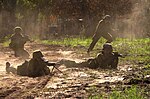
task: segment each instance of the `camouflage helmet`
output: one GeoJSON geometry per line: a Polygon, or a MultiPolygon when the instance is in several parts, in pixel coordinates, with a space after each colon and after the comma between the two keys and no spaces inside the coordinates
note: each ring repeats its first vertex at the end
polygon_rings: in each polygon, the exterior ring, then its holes
{"type": "Polygon", "coordinates": [[[14,28],[14,32],[16,33],[17,32],[21,32],[22,30],[22,28],[18,26],[14,28]]]}
{"type": "Polygon", "coordinates": [[[103,46],[103,50],[107,49],[111,49],[112,51],[112,45],[109,43],[105,43],[103,46]]]}
{"type": "Polygon", "coordinates": [[[33,53],[33,58],[39,58],[43,57],[43,55],[41,51],[36,51],[34,52],[33,53]]]}

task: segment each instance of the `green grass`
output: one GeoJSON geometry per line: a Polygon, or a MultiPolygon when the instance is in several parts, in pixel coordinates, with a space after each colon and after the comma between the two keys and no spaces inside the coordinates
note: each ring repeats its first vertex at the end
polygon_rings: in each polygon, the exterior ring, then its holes
{"type": "Polygon", "coordinates": [[[144,94],[143,96],[144,90],[142,90],[136,87],[137,86],[132,86],[131,88],[127,89],[126,89],[123,91],[122,92],[114,91],[111,93],[108,99],[145,99],[144,96],[145,98],[144,94]]]}
{"type": "Polygon", "coordinates": [[[150,50],[149,52],[150,48],[150,45],[149,47],[150,43],[150,39],[148,38],[144,38],[146,39],[135,39],[131,40],[127,39],[117,39],[116,42],[115,40],[113,44],[116,49],[117,50],[123,53],[128,54],[144,55],[150,54],[150,50]]]}
{"type": "Polygon", "coordinates": [[[10,42],[10,40],[6,41],[1,44],[5,47],[8,47],[10,42]]]}
{"type": "Polygon", "coordinates": [[[145,95],[144,96],[144,92],[143,88],[142,90],[136,86],[132,86],[131,88],[127,88],[123,91],[116,91],[118,90],[113,91],[109,94],[105,94],[101,95],[101,94],[93,96],[90,96],[89,99],[147,99],[145,95]]]}
{"type": "Polygon", "coordinates": [[[149,64],[150,62],[150,39],[148,38],[144,38],[146,39],[135,39],[131,40],[127,39],[118,39],[115,41],[114,41],[113,45],[116,51],[118,51],[118,52],[123,54],[127,56],[126,57],[125,59],[122,59],[133,63],[140,63],[149,64]]]}
{"type": "Polygon", "coordinates": [[[146,65],[145,65],[143,69],[142,73],[144,76],[149,75],[150,75],[150,64],[146,65]]]}
{"type": "MultiPolygon", "coordinates": [[[[119,38],[117,39],[112,42],[114,49],[122,53],[126,54],[130,54],[130,55],[134,54],[139,55],[145,55],[150,54],[150,45],[149,47],[150,43],[150,39],[149,38],[141,39],[135,39],[129,40],[131,39],[125,39],[119,38]]],[[[79,45],[87,47],[89,46],[92,40],[91,38],[77,37],[76,38],[72,38],[56,39],[46,40],[40,41],[45,44],[61,45],[66,45],[75,46],[79,45]]],[[[101,48],[102,48],[102,46],[106,41],[105,39],[101,38],[96,45],[94,49],[101,48]]]]}
{"type": "Polygon", "coordinates": [[[71,46],[75,46],[79,45],[84,46],[88,46],[90,44],[91,40],[92,39],[80,38],[65,38],[63,39],[57,39],[47,40],[43,40],[42,43],[47,44],[60,45],[62,45],[69,46],[67,45],[71,46]]]}

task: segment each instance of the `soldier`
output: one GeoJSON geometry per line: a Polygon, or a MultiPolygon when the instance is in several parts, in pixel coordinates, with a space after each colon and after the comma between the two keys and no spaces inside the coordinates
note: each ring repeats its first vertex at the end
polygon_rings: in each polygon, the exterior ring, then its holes
{"type": "Polygon", "coordinates": [[[28,76],[31,77],[36,77],[50,74],[50,69],[46,66],[54,66],[57,64],[55,63],[51,63],[46,60],[43,58],[43,53],[42,55],[41,51],[36,51],[33,53],[33,57],[29,62],[29,64],[27,68],[28,72],[28,76]]]}
{"type": "Polygon", "coordinates": [[[22,34],[22,28],[20,27],[15,27],[14,30],[15,34],[11,37],[11,44],[10,42],[9,46],[15,53],[15,57],[19,57],[28,58],[29,56],[28,52],[24,50],[24,46],[27,41],[31,41],[30,40],[28,37],[28,36],[22,34]]]}
{"type": "Polygon", "coordinates": [[[111,43],[112,41],[112,37],[110,33],[111,29],[111,19],[110,15],[106,15],[102,20],[100,20],[96,27],[95,34],[93,36],[92,41],[88,49],[87,53],[88,53],[93,49],[95,45],[98,41],[100,38],[101,37],[103,37],[108,40],[107,41],[106,43],[111,43]]]}
{"type": "Polygon", "coordinates": [[[81,63],[77,63],[74,61],[64,60],[60,61],[60,64],[65,64],[67,66],[84,67],[87,67],[93,69],[101,68],[104,69],[117,69],[118,61],[118,57],[121,57],[120,53],[119,55],[118,52],[113,52],[112,45],[109,43],[107,43],[103,45],[103,47],[102,52],[98,54],[96,58],[90,59],[89,59],[86,61],[81,63]]]}
{"type": "MultiPolygon", "coordinates": [[[[51,63],[46,60],[43,58],[43,53],[42,55],[41,51],[36,51],[33,53],[33,57],[30,61],[26,61],[21,65],[17,66],[17,70],[16,71],[18,75],[22,76],[37,77],[47,75],[51,74],[50,73],[50,69],[46,66],[54,66],[57,64],[55,63],[51,63]]],[[[6,64],[6,71],[9,72],[8,69],[9,66],[10,68],[10,64],[8,61],[6,64]]]]}
{"type": "Polygon", "coordinates": [[[111,69],[117,69],[118,61],[118,57],[121,57],[120,53],[119,55],[118,52],[113,52],[113,49],[111,44],[109,43],[107,43],[103,45],[103,47],[102,52],[98,54],[96,58],[88,60],[88,64],[90,65],[87,65],[91,68],[96,68],[111,69]]]}
{"type": "MultiPolygon", "coordinates": [[[[50,69],[46,66],[52,66],[58,70],[55,66],[56,66],[56,63],[51,63],[46,60],[43,58],[43,53],[42,55],[41,51],[36,51],[33,53],[33,57],[30,61],[26,61],[21,65],[17,66],[17,70],[16,71],[18,75],[22,76],[37,77],[47,75],[51,74],[50,73],[50,69]]],[[[8,69],[9,66],[10,68],[10,64],[8,61],[6,64],[6,71],[9,72],[8,69]]]]}

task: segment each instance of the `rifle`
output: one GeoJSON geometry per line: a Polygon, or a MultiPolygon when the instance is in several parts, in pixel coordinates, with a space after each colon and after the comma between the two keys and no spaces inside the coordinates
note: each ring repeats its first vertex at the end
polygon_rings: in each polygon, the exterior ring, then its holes
{"type": "Polygon", "coordinates": [[[119,52],[113,52],[116,57],[126,58],[124,57],[126,56],[122,56],[124,55],[117,53],[119,52]]]}
{"type": "Polygon", "coordinates": [[[48,66],[53,66],[52,70],[53,72],[54,68],[58,70],[60,73],[65,74],[55,66],[60,65],[59,63],[48,63],[48,66]]]}

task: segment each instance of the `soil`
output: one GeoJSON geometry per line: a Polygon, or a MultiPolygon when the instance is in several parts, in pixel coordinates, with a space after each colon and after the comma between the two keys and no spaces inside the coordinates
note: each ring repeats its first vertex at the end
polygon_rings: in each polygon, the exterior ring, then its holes
{"type": "MultiPolygon", "coordinates": [[[[112,91],[115,86],[123,83],[123,81],[128,74],[131,73],[131,65],[125,65],[121,66],[121,65],[118,66],[118,70],[95,70],[87,68],[68,67],[64,65],[63,64],[57,67],[57,68],[63,72],[63,73],[59,72],[56,68],[52,73],[52,75],[45,76],[41,77],[32,78],[30,77],[22,76],[11,74],[7,74],[5,68],[5,64],[8,60],[9,61],[13,67],[17,68],[17,66],[23,63],[24,59],[14,57],[13,52],[12,50],[7,47],[2,47],[4,46],[0,45],[0,51],[1,49],[0,56],[0,99],[36,99],[42,99],[59,98],[57,99],[64,98],[70,98],[74,99],[87,98],[92,95],[96,95],[96,92],[93,93],[92,90],[93,86],[98,88],[97,93],[109,92],[112,91]]],[[[79,46],[80,47],[73,48],[65,46],[51,45],[46,45],[33,42],[31,43],[27,43],[25,47],[28,52],[30,53],[30,58],[26,60],[29,60],[32,56],[32,52],[36,50],[41,50],[44,55],[46,59],[52,62],[57,62],[63,59],[79,62],[85,61],[85,59],[90,57],[86,53],[82,54],[76,53],[78,52],[80,48],[84,50],[84,48],[79,46]]],[[[52,69],[52,67],[49,68],[52,69]]]]}

